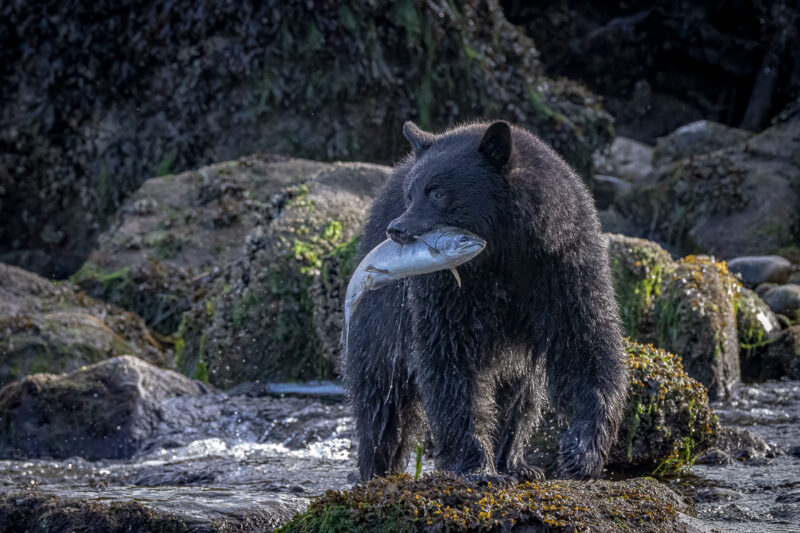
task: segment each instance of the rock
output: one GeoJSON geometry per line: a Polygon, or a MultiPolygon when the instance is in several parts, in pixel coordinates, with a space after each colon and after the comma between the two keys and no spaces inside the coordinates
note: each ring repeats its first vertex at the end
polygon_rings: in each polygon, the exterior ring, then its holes
{"type": "Polygon", "coordinates": [[[706,386],[712,399],[726,396],[731,385],[740,380],[739,348],[735,306],[742,285],[729,273],[725,263],[706,256],[689,256],[678,261],[676,269],[663,277],[660,294],[655,304],[657,345],[682,356],[684,367],[688,374],[706,386]]]}
{"type": "Polygon", "coordinates": [[[759,373],[756,379],[760,381],[785,378],[794,379],[800,379],[800,324],[788,328],[779,333],[765,348],[761,357],[759,373]]]}
{"type": "Polygon", "coordinates": [[[655,301],[660,294],[664,275],[674,270],[676,266],[668,253],[656,243],[648,240],[606,233],[611,270],[625,333],[635,340],[654,341],[655,321],[654,311],[655,301]]]}
{"type": "Polygon", "coordinates": [[[609,208],[615,201],[618,196],[631,190],[631,184],[623,179],[617,177],[606,175],[596,174],[594,178],[592,190],[597,208],[601,210],[609,208]]]}
{"type": "MultiPolygon", "coordinates": [[[[102,492],[92,497],[82,495],[80,499],[27,491],[0,495],[0,522],[6,531],[46,531],[50,533],[70,533],[78,531],[119,533],[128,532],[178,533],[183,532],[222,533],[234,531],[270,531],[287,520],[302,507],[277,495],[271,500],[263,502],[256,508],[243,512],[235,506],[225,505],[218,511],[208,506],[204,513],[193,512],[168,501],[156,502],[132,500],[129,489],[118,493],[102,492]]],[[[213,490],[204,489],[204,494],[213,494],[213,490]]],[[[169,500],[169,496],[165,494],[164,499],[169,500]]]]}
{"type": "Polygon", "coordinates": [[[160,421],[160,405],[166,400],[177,397],[194,397],[211,391],[208,387],[170,370],[160,369],[132,356],[120,356],[65,374],[35,374],[0,388],[0,457],[24,456],[65,458],[77,455],[89,460],[128,458],[135,454],[143,443],[153,435],[160,421]]]}
{"type": "Polygon", "coordinates": [[[778,286],[777,284],[773,283],[766,282],[758,285],[755,289],[757,296],[763,299],[764,295],[770,290],[778,286]]]}
{"type": "Polygon", "coordinates": [[[595,159],[595,168],[598,173],[619,177],[628,182],[635,182],[645,177],[653,170],[653,147],[630,138],[617,136],[605,151],[597,153],[595,159]]]}
{"type": "Polygon", "coordinates": [[[777,318],[766,303],[752,290],[742,287],[737,303],[736,314],[738,338],[740,349],[740,361],[742,380],[761,380],[761,361],[767,347],[780,334],[781,325],[777,318]]]}
{"type": "Polygon", "coordinates": [[[184,322],[178,334],[185,343],[179,354],[178,368],[191,376],[208,375],[212,384],[225,388],[244,381],[284,381],[332,378],[334,371],[334,362],[338,353],[343,317],[343,300],[358,242],[358,234],[375,193],[390,171],[387,167],[357,163],[340,163],[324,166],[309,174],[304,181],[285,190],[281,208],[271,220],[256,226],[246,236],[240,259],[225,269],[208,287],[206,301],[184,314],[184,322]]]}
{"type": "Polygon", "coordinates": [[[114,305],[101,302],[73,290],[68,284],[51,282],[35,274],[0,263],[0,386],[35,372],[70,372],[90,364],[123,354],[134,354],[157,365],[168,365],[171,355],[152,336],[141,318],[114,305]]]}
{"type": "Polygon", "coordinates": [[[54,533],[65,533],[75,531],[104,531],[108,532],[127,531],[183,531],[188,527],[184,521],[158,513],[134,501],[114,503],[110,504],[77,500],[65,500],[51,496],[32,494],[0,494],[0,522],[6,527],[18,531],[30,531],[31,524],[36,524],[39,529],[54,533]]]}
{"type": "Polygon", "coordinates": [[[741,143],[749,139],[753,134],[747,131],[729,127],[719,123],[706,120],[700,120],[682,126],[671,133],[657,140],[653,154],[653,165],[657,167],[694,156],[706,154],[734,145],[741,143]]]}
{"type": "Polygon", "coordinates": [[[786,259],[780,256],[773,255],[771,256],[760,256],[738,257],[728,261],[729,270],[733,273],[739,276],[745,286],[752,288],[762,283],[767,282],[779,284],[786,283],[791,272],[791,263],[786,259]]]}
{"type": "MultiPolygon", "coordinates": [[[[4,47],[3,64],[16,75],[0,86],[0,135],[4,148],[0,179],[4,188],[0,214],[0,259],[33,270],[67,276],[75,272],[91,250],[94,239],[126,197],[149,176],[162,175],[262,151],[326,160],[394,161],[409,150],[400,130],[404,121],[414,119],[427,129],[437,130],[479,116],[503,118],[528,127],[549,142],[588,179],[592,173],[592,154],[612,139],[612,119],[595,96],[581,84],[547,77],[534,42],[521,30],[507,21],[499,0],[469,0],[454,6],[447,2],[359,0],[347,5],[270,2],[255,4],[244,27],[238,20],[242,11],[231,3],[203,14],[206,31],[196,32],[193,1],[180,0],[172,16],[162,20],[158,14],[123,5],[97,20],[85,6],[70,8],[62,5],[51,13],[63,31],[54,34],[51,28],[21,28],[40,13],[26,2],[3,5],[2,16],[16,29],[4,47]],[[137,45],[131,57],[119,52],[134,41],[137,45]],[[77,41],[93,43],[88,49],[72,46],[77,41]]],[[[177,243],[163,242],[168,250],[177,243]]]]}
{"type": "Polygon", "coordinates": [[[149,179],[122,207],[115,225],[100,237],[100,247],[73,279],[83,290],[138,311],[169,342],[174,343],[178,369],[188,375],[226,387],[242,382],[331,378],[341,331],[344,292],[357,246],[357,235],[375,192],[391,171],[388,167],[359,163],[323,163],[282,157],[256,155],[176,175],[149,179]]]}
{"type": "Polygon", "coordinates": [[[701,454],[694,460],[694,464],[713,466],[723,466],[732,464],[733,460],[727,452],[715,448],[711,448],[713,449],[701,454]]]}
{"type": "Polygon", "coordinates": [[[800,120],[778,123],[745,141],[723,149],[656,167],[650,175],[636,184],[631,192],[618,199],[618,207],[622,213],[681,254],[706,253],[725,259],[742,256],[771,254],[796,244],[795,228],[800,224],[800,194],[797,189],[800,173],[796,154],[800,152],[800,120]]]}
{"type": "MultiPolygon", "coordinates": [[[[628,364],[630,386],[624,418],[605,469],[612,474],[635,475],[669,474],[687,468],[694,457],[714,447],[719,429],[717,417],[711,412],[705,387],[687,375],[682,366],[680,357],[649,345],[626,341],[626,360],[628,364]]],[[[543,424],[534,435],[526,456],[528,463],[544,468],[549,477],[557,473],[559,440],[566,428],[565,422],[559,422],[553,413],[546,413],[543,424]]]]}
{"type": "Polygon", "coordinates": [[[690,511],[679,496],[664,485],[647,478],[622,481],[596,481],[590,484],[578,481],[562,481],[527,482],[512,486],[500,484],[478,485],[448,474],[425,475],[416,483],[408,474],[399,474],[358,484],[348,491],[331,491],[313,501],[307,511],[296,516],[277,531],[284,533],[325,530],[336,531],[375,530],[410,531],[420,529],[439,531],[473,531],[500,530],[530,532],[577,529],[591,531],[618,532],[634,530],[644,532],[697,531],[681,521],[681,514],[690,511]]]}
{"type": "Polygon", "coordinates": [[[687,375],[682,366],[680,357],[651,346],[628,342],[626,350],[630,372],[630,389],[625,417],[616,444],[613,448],[608,463],[608,468],[613,471],[654,473],[662,473],[679,470],[689,465],[692,458],[714,446],[719,428],[719,423],[709,407],[707,390],[702,385],[687,375]]]}
{"type": "Polygon", "coordinates": [[[800,445],[796,445],[798,446],[794,446],[789,450],[788,454],[794,457],[800,458],[800,445]]]}
{"type": "Polygon", "coordinates": [[[761,437],[749,430],[741,427],[722,427],[719,431],[717,442],[717,449],[721,450],[734,459],[744,460],[757,459],[761,459],[769,457],[774,457],[778,452],[761,437]]]}
{"type": "Polygon", "coordinates": [[[608,209],[598,210],[598,215],[602,228],[604,232],[613,234],[634,235],[638,233],[638,229],[633,222],[624,216],[612,205],[608,209]]]}
{"type": "Polygon", "coordinates": [[[655,345],[682,356],[688,374],[709,387],[711,396],[724,395],[728,387],[740,378],[736,317],[735,310],[742,286],[727,270],[725,263],[703,256],[690,256],[675,262],[663,248],[651,241],[618,235],[607,235],[611,269],[625,332],[634,340],[655,345]]]}
{"type": "Polygon", "coordinates": [[[788,284],[771,288],[763,294],[763,298],[773,312],[787,316],[791,320],[800,320],[800,285],[788,284]]]}

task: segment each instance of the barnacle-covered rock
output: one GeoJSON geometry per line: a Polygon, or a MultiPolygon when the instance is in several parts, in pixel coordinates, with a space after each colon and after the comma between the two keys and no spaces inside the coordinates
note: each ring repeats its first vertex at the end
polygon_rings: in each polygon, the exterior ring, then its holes
{"type": "Polygon", "coordinates": [[[737,328],[739,344],[741,373],[743,380],[763,380],[762,364],[761,360],[768,346],[780,335],[781,325],[776,316],[765,302],[752,290],[742,287],[736,307],[737,328]]]}
{"type": "Polygon", "coordinates": [[[707,256],[687,256],[677,262],[675,270],[664,276],[660,296],[655,304],[656,324],[656,345],[681,356],[687,373],[707,387],[712,398],[725,396],[730,386],[740,378],[739,349],[736,315],[736,304],[742,287],[736,278],[728,272],[726,263],[707,256]]]}
{"type": "Polygon", "coordinates": [[[356,239],[375,193],[390,172],[387,167],[358,163],[324,164],[295,184],[284,189],[273,219],[254,226],[245,237],[240,258],[223,271],[206,289],[207,296],[186,313],[178,334],[177,367],[188,375],[209,380],[217,386],[227,387],[243,381],[330,378],[334,371],[333,361],[339,346],[344,290],[351,271],[356,239]]]}
{"type": "Polygon", "coordinates": [[[167,350],[155,340],[140,317],[111,304],[98,301],[81,292],[76,292],[67,283],[55,283],[27,271],[0,263],[0,386],[35,372],[66,372],[76,370],[83,366],[123,354],[134,354],[153,363],[161,365],[168,364],[170,357],[167,350]]]}
{"type": "Polygon", "coordinates": [[[695,457],[713,446],[719,431],[719,423],[709,406],[706,388],[687,374],[682,365],[681,357],[649,345],[626,342],[626,356],[628,361],[630,385],[625,417],[616,444],[612,450],[608,465],[609,469],[623,471],[665,473],[689,466],[695,457]]]}
{"type": "Polygon", "coordinates": [[[655,323],[654,309],[656,300],[660,296],[663,277],[675,269],[675,264],[669,254],[655,242],[616,234],[605,234],[608,244],[609,260],[621,316],[626,335],[636,339],[652,340],[655,323]]]}
{"type": "Polygon", "coordinates": [[[446,473],[435,473],[415,481],[407,474],[394,475],[358,484],[348,491],[330,491],[313,501],[308,509],[277,530],[282,533],[303,533],[315,531],[342,532],[401,531],[593,531],[616,532],[630,531],[653,532],[693,531],[680,517],[689,510],[678,495],[665,486],[651,479],[636,479],[616,482],[600,481],[589,484],[578,481],[561,481],[527,482],[514,485],[478,485],[446,473]]]}
{"type": "Polygon", "coordinates": [[[274,156],[255,155],[175,175],[151,178],[125,202],[114,225],[100,237],[100,246],[71,281],[89,293],[138,312],[160,336],[162,343],[174,345],[177,368],[189,376],[227,386],[249,380],[331,377],[341,332],[343,298],[361,225],[375,192],[391,171],[388,167],[359,163],[325,163],[274,156]]]}

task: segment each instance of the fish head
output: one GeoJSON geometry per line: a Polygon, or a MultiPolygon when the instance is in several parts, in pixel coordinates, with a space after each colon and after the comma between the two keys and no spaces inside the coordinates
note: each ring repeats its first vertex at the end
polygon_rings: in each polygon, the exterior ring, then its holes
{"type": "Polygon", "coordinates": [[[424,243],[434,251],[448,259],[448,261],[458,264],[468,261],[478,255],[486,247],[486,241],[477,235],[464,229],[452,227],[440,227],[417,237],[417,239],[424,243]]]}

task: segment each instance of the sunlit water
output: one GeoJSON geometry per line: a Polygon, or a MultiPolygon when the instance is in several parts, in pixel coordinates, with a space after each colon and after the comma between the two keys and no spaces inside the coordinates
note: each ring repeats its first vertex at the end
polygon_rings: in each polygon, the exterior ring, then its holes
{"type": "MultiPolygon", "coordinates": [[[[130,460],[89,462],[77,457],[60,461],[46,460],[0,461],[0,492],[30,491],[103,501],[123,501],[136,500],[200,526],[216,523],[242,524],[254,519],[276,526],[307,505],[310,498],[329,489],[341,489],[349,486],[355,469],[353,426],[345,404],[337,399],[336,389],[325,386],[307,391],[319,393],[323,398],[230,396],[221,394],[194,399],[177,399],[164,407],[165,421],[150,445],[150,451],[130,460]]],[[[800,531],[800,459],[786,453],[791,447],[800,445],[800,382],[783,382],[737,387],[733,399],[715,406],[723,424],[745,426],[774,444],[781,454],[773,458],[756,458],[726,466],[695,466],[691,474],[670,482],[696,503],[699,525],[711,531],[800,531]]]]}

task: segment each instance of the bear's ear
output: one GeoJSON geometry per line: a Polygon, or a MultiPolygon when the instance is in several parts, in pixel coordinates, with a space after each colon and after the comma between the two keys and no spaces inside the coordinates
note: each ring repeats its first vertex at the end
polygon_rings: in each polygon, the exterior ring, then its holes
{"type": "Polygon", "coordinates": [[[489,126],[483,136],[480,143],[479,151],[484,154],[490,163],[497,168],[501,168],[509,161],[512,148],[512,140],[510,126],[506,121],[496,121],[489,126]]]}
{"type": "Polygon", "coordinates": [[[434,135],[423,131],[411,121],[407,121],[403,126],[403,136],[409,141],[413,148],[414,152],[417,157],[421,156],[433,143],[436,140],[434,135]]]}

